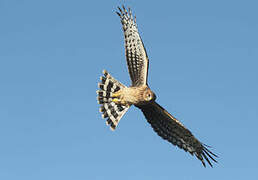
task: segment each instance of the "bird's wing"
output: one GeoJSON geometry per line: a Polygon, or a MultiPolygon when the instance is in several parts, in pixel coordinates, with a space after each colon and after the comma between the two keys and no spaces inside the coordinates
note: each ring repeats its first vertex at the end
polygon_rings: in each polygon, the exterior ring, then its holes
{"type": "Polygon", "coordinates": [[[138,86],[145,85],[147,84],[148,68],[148,57],[145,48],[138,31],[136,22],[136,18],[134,17],[133,16],[130,8],[129,7],[128,12],[123,5],[123,11],[122,9],[118,7],[119,11],[117,13],[120,17],[123,28],[125,41],[125,51],[128,68],[132,83],[132,86],[138,86]]]}
{"type": "Polygon", "coordinates": [[[210,161],[210,159],[216,162],[215,157],[218,157],[213,153],[207,149],[208,146],[203,144],[195,138],[191,132],[186,128],[174,117],[165,110],[165,109],[155,102],[153,102],[146,105],[138,106],[136,107],[140,108],[147,120],[151,125],[155,132],[164,139],[195,156],[201,161],[204,166],[205,167],[206,167],[205,163],[205,159],[212,168],[212,165],[210,161]]]}

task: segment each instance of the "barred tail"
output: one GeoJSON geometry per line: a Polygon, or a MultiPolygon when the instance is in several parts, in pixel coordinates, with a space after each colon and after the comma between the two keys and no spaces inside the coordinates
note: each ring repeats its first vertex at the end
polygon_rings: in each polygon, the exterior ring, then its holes
{"type": "Polygon", "coordinates": [[[108,125],[110,125],[111,130],[115,130],[120,120],[125,113],[129,108],[131,106],[125,106],[120,104],[116,104],[116,103],[112,101],[112,93],[119,91],[121,89],[127,87],[115,79],[105,70],[103,72],[103,76],[100,77],[101,82],[97,84],[100,89],[101,90],[97,90],[97,99],[99,104],[101,104],[100,111],[102,114],[102,118],[107,118],[106,123],[108,125]]]}

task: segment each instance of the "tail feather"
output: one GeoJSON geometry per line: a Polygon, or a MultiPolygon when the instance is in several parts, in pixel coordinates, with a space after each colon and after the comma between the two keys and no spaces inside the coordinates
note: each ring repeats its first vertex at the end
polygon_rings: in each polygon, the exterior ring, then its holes
{"type": "Polygon", "coordinates": [[[105,70],[103,72],[103,77],[102,75],[100,79],[101,81],[102,82],[98,83],[98,88],[99,86],[100,90],[97,90],[97,99],[99,104],[101,104],[100,111],[102,114],[102,118],[107,118],[106,123],[109,127],[110,125],[111,130],[115,130],[120,120],[125,113],[129,108],[131,106],[126,106],[119,104],[114,103],[112,100],[112,93],[119,91],[121,89],[127,87],[115,79],[105,70]]]}

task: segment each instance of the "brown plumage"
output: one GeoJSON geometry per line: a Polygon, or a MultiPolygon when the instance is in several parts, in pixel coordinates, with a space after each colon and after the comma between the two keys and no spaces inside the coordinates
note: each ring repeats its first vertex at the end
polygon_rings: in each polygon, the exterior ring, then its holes
{"type": "Polygon", "coordinates": [[[134,105],[140,109],[156,133],[164,139],[195,156],[201,161],[204,166],[206,166],[205,161],[212,167],[211,160],[217,162],[215,159],[216,155],[209,150],[207,146],[202,143],[196,138],[193,135],[188,129],[183,126],[183,124],[170,114],[156,102],[156,95],[152,92],[147,83],[149,60],[145,48],[138,31],[136,23],[136,19],[129,8],[128,12],[123,5],[122,9],[118,7],[119,12],[117,12],[120,18],[124,32],[125,46],[125,51],[128,69],[132,83],[131,87],[127,87],[115,79],[106,71],[104,71],[99,84],[100,90],[97,91],[98,97],[98,101],[101,106],[100,110],[103,118],[107,118],[107,123],[114,131],[122,117],[130,107],[132,105],[134,105]]]}

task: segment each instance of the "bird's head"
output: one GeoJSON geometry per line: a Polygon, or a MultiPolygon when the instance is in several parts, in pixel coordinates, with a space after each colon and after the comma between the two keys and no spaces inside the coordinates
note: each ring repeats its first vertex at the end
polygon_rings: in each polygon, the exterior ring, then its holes
{"type": "Polygon", "coordinates": [[[143,94],[143,97],[145,101],[149,102],[150,101],[154,101],[156,98],[156,96],[154,92],[152,92],[149,88],[145,90],[143,94]]]}

